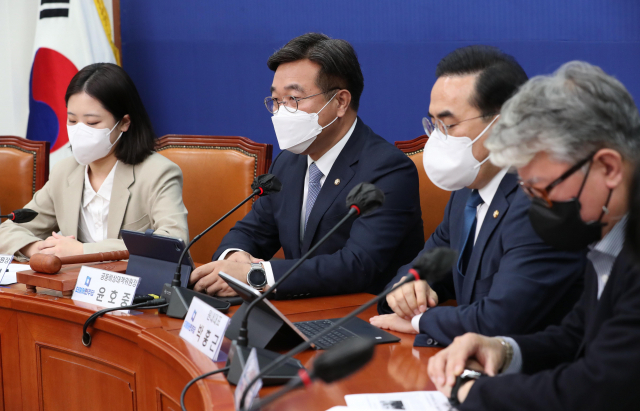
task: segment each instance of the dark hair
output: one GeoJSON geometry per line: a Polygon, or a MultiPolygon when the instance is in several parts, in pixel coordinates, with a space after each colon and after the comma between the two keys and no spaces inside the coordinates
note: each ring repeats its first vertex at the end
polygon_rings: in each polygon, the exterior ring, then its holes
{"type": "Polygon", "coordinates": [[[352,99],[350,105],[354,110],[358,110],[360,97],[364,87],[364,80],[356,53],[352,46],[346,40],[334,39],[320,33],[308,33],[290,40],[287,44],[270,56],[267,63],[269,69],[275,72],[280,64],[307,59],[320,65],[320,70],[316,79],[316,85],[325,93],[336,88],[341,88],[349,91],[352,99]]]}
{"type": "Polygon", "coordinates": [[[107,111],[111,113],[117,121],[121,121],[125,115],[129,114],[131,123],[127,131],[123,133],[115,148],[114,154],[118,160],[131,165],[139,164],[147,158],[155,149],[156,141],[151,122],[136,88],[133,82],[123,68],[111,63],[96,63],[87,66],[80,70],[72,79],[66,91],[65,100],[66,105],[71,96],[78,93],[84,92],[99,101],[107,111]]]}
{"type": "Polygon", "coordinates": [[[526,73],[517,61],[511,56],[504,53],[496,47],[481,45],[473,45],[454,50],[442,59],[438,64],[436,70],[436,77],[479,74],[475,84],[475,92],[470,102],[474,107],[478,108],[483,116],[491,116],[500,112],[501,107],[510,97],[514,95],[518,88],[528,80],[526,73]]]}

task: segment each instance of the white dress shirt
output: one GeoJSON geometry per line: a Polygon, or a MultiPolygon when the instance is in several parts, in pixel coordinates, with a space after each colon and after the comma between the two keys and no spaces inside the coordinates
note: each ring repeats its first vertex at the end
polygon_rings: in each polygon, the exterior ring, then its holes
{"type": "MultiPolygon", "coordinates": [[[[492,201],[504,176],[505,176],[508,170],[508,166],[497,173],[492,180],[482,188],[478,189],[478,192],[483,201],[483,203],[477,206],[476,215],[476,229],[474,239],[474,244],[477,239],[483,223],[492,201]]],[[[418,332],[420,332],[419,328],[419,324],[422,313],[413,317],[411,322],[414,329],[418,332]]]]}
{"type": "MultiPolygon", "coordinates": [[[[323,185],[331,169],[339,155],[346,145],[354,130],[357,122],[357,117],[354,122],[343,138],[330,149],[320,158],[315,162],[318,169],[322,172],[323,176],[320,181],[320,185],[323,185]]],[[[304,239],[305,219],[305,214],[307,202],[309,175],[309,167],[314,161],[307,155],[307,162],[308,166],[305,175],[303,197],[303,203],[301,208],[300,223],[300,241],[304,239]]],[[[262,264],[265,270],[268,285],[271,286],[276,282],[270,262],[263,262],[262,264]]],[[[232,251],[244,251],[239,249],[231,248],[224,251],[220,256],[218,260],[224,260],[227,254],[232,251]]]]}
{"type": "Polygon", "coordinates": [[[85,166],[85,174],[83,194],[82,199],[81,216],[78,228],[78,236],[77,240],[83,243],[96,243],[107,239],[108,216],[109,212],[110,199],[113,186],[115,171],[118,163],[117,161],[96,193],[90,182],[88,174],[89,166],[85,166]]]}

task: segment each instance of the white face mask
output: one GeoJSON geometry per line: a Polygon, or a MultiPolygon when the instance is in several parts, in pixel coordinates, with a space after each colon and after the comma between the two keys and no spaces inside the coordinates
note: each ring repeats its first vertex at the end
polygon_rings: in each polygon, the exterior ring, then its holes
{"type": "Polygon", "coordinates": [[[122,131],[115,142],[111,145],[110,138],[110,134],[117,126],[119,122],[110,130],[108,128],[102,129],[97,129],[90,127],[83,123],[79,122],[75,125],[67,125],[68,136],[72,149],[73,155],[78,163],[82,165],[87,165],[108,155],[112,148],[124,133],[122,131]]]}
{"type": "Polygon", "coordinates": [[[295,154],[301,154],[314,142],[317,136],[322,130],[330,125],[337,120],[337,117],[325,127],[321,127],[318,122],[319,114],[333,99],[335,95],[316,113],[307,113],[298,109],[294,114],[287,111],[284,107],[280,107],[276,113],[272,116],[272,120],[279,145],[282,150],[287,150],[295,154]]]}
{"type": "Polygon", "coordinates": [[[473,140],[468,137],[447,137],[437,127],[432,133],[425,146],[423,156],[423,165],[426,173],[434,185],[444,190],[451,191],[459,190],[470,185],[476,179],[481,165],[487,161],[489,157],[480,162],[472,155],[472,145],[482,137],[499,116],[499,115],[473,140]]]}

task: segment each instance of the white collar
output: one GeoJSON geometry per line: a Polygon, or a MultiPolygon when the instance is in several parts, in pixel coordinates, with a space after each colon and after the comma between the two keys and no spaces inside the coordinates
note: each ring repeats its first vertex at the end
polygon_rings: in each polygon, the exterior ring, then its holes
{"type": "MultiPolygon", "coordinates": [[[[342,139],[340,140],[329,150],[320,158],[316,162],[315,160],[316,165],[325,177],[327,177],[332,167],[340,153],[347,143],[353,132],[355,128],[357,121],[357,117],[353,124],[342,139]]],[[[315,161],[309,156],[307,156],[308,166],[315,161]]]]}
{"type": "Polygon", "coordinates": [[[509,168],[510,167],[505,167],[497,173],[492,180],[482,188],[478,189],[478,192],[483,201],[485,205],[490,205],[494,197],[503,178],[506,174],[509,168]]]}
{"type": "Polygon", "coordinates": [[[89,166],[85,166],[84,192],[83,195],[83,207],[86,207],[93,199],[96,195],[99,196],[107,201],[110,201],[111,194],[113,186],[116,167],[117,167],[118,162],[117,160],[110,172],[102,184],[97,193],[96,193],[91,184],[89,178],[88,174],[89,166]]]}

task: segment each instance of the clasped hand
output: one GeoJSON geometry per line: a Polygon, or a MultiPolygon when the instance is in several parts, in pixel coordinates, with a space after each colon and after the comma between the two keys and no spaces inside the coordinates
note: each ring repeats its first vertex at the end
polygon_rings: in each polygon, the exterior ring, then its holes
{"type": "Polygon", "coordinates": [[[223,272],[231,276],[244,283],[247,283],[247,275],[251,267],[250,264],[264,261],[254,257],[248,253],[243,251],[235,251],[229,253],[224,260],[214,261],[196,268],[191,275],[189,281],[195,291],[204,292],[209,295],[215,295],[223,297],[234,296],[238,294],[217,274],[223,272]]]}
{"type": "Polygon", "coordinates": [[[420,280],[406,284],[388,295],[386,298],[388,303],[394,314],[375,316],[370,319],[371,324],[384,329],[406,333],[417,333],[411,324],[411,319],[416,315],[426,312],[428,308],[437,306],[438,302],[438,296],[436,292],[432,290],[426,281],[420,280]]]}
{"type": "Polygon", "coordinates": [[[44,240],[34,242],[24,247],[20,250],[25,256],[30,258],[34,254],[38,253],[45,254],[52,254],[58,257],[63,257],[83,254],[83,244],[76,240],[74,236],[65,236],[52,232],[51,236],[44,240]]]}

